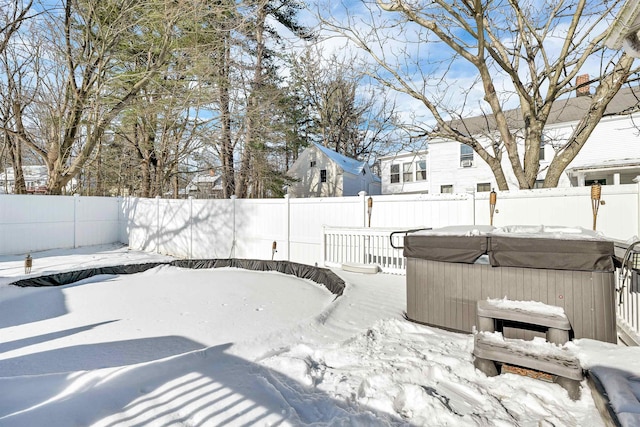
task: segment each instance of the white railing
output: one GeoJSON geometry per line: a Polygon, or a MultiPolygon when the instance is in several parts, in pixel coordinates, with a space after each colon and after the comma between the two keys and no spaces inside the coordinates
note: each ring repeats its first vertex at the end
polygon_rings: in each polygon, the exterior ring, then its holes
{"type": "MultiPolygon", "coordinates": [[[[640,268],[640,242],[636,242],[631,245],[622,245],[626,250],[629,246],[629,252],[625,251],[625,255],[621,256],[623,264],[626,261],[627,268],[617,268],[617,314],[618,316],[617,323],[619,334],[623,341],[628,344],[640,345],[640,275],[631,268],[640,268]]],[[[621,255],[618,251],[616,255],[621,255]]]]}
{"type": "MultiPolygon", "coordinates": [[[[368,264],[377,264],[384,273],[405,274],[406,262],[402,249],[394,248],[391,244],[390,237],[394,229],[364,228],[330,227],[324,226],[323,231],[323,244],[324,262],[326,266],[338,266],[345,263],[368,264]]],[[[402,246],[402,240],[396,238],[393,244],[397,247],[402,246]]]]}

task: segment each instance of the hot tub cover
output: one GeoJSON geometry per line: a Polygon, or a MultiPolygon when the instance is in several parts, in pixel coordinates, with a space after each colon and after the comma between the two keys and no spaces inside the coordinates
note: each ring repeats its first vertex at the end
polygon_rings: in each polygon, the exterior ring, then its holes
{"type": "Polygon", "coordinates": [[[487,238],[484,236],[448,236],[434,235],[430,236],[424,235],[407,235],[404,240],[404,256],[408,258],[415,258],[446,262],[469,263],[473,263],[481,256],[487,253],[487,238]]]}
{"type": "Polygon", "coordinates": [[[545,238],[534,238],[491,236],[489,240],[489,258],[492,266],[501,267],[510,267],[540,268],[558,270],[596,271],[615,271],[613,262],[614,248],[613,242],[597,240],[568,240],[545,238]]]}
{"type": "Polygon", "coordinates": [[[513,226],[500,228],[470,226],[466,227],[448,227],[413,233],[406,236],[404,242],[404,257],[446,262],[461,263],[474,263],[483,255],[487,254],[491,265],[497,267],[517,267],[562,270],[593,271],[614,271],[614,244],[596,233],[577,227],[521,226],[513,226]]]}

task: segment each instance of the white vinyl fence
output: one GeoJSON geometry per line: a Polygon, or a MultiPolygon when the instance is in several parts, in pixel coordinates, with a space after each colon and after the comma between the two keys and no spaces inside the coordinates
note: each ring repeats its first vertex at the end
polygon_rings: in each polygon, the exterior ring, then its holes
{"type": "MultiPolygon", "coordinates": [[[[58,248],[67,248],[115,242],[127,243],[131,248],[168,254],[185,258],[274,258],[319,265],[325,262],[325,230],[340,228],[368,228],[386,231],[454,225],[489,224],[489,192],[446,195],[392,195],[374,196],[370,218],[368,214],[367,195],[340,198],[276,199],[182,200],[61,196],[36,196],[0,195],[0,254],[23,254],[30,251],[58,248]],[[277,253],[272,253],[273,241],[277,246],[277,253]]],[[[494,226],[515,225],[558,225],[591,228],[593,219],[589,187],[499,192],[493,222],[494,226]]],[[[605,186],[597,219],[597,229],[608,237],[623,241],[639,235],[640,184],[605,186]]]]}
{"type": "MultiPolygon", "coordinates": [[[[182,258],[245,258],[285,260],[314,265],[335,265],[347,262],[379,265],[385,272],[404,273],[405,261],[400,250],[391,247],[389,237],[393,231],[454,225],[490,224],[489,192],[464,194],[373,196],[370,213],[367,195],[340,198],[278,199],[181,200],[63,196],[0,195],[0,255],[14,255],[50,249],[69,248],[118,242],[126,243],[132,249],[162,253],[182,258]]],[[[551,225],[592,227],[593,219],[590,187],[498,192],[493,225],[551,225]]],[[[596,229],[611,239],[630,242],[640,234],[640,183],[627,185],[603,186],[596,229]]],[[[640,333],[639,291],[627,288],[618,312],[624,324],[640,333]]]]}
{"type": "Polygon", "coordinates": [[[122,241],[124,237],[122,233],[121,199],[115,198],[66,196],[0,195],[0,255],[26,254],[30,252],[60,248],[74,248],[122,241]]]}

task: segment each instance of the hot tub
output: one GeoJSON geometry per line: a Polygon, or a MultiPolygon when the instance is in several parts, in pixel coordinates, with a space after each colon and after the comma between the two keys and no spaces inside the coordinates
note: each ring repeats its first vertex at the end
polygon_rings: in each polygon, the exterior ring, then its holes
{"type": "MultiPolygon", "coordinates": [[[[490,298],[505,298],[522,301],[538,301],[548,304],[563,307],[571,323],[574,338],[589,338],[613,343],[617,342],[615,304],[614,243],[590,231],[578,228],[513,226],[504,228],[482,227],[452,227],[410,233],[404,239],[404,254],[407,259],[407,315],[410,320],[455,331],[471,332],[476,322],[476,301],[490,298]]],[[[508,327],[505,331],[505,336],[522,338],[522,332],[508,327]]]]}

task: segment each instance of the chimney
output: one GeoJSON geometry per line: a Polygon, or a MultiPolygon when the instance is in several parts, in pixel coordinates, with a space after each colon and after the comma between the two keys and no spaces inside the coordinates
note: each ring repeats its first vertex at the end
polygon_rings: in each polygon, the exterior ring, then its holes
{"type": "Polygon", "coordinates": [[[588,74],[585,74],[577,76],[576,81],[576,95],[577,97],[584,96],[589,96],[590,94],[590,87],[587,83],[589,82],[589,76],[588,74]]]}
{"type": "Polygon", "coordinates": [[[212,177],[216,176],[215,175],[215,171],[212,167],[210,170],[209,168],[209,175],[212,177]]]}

